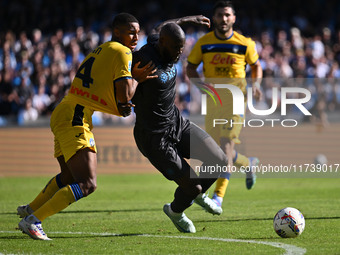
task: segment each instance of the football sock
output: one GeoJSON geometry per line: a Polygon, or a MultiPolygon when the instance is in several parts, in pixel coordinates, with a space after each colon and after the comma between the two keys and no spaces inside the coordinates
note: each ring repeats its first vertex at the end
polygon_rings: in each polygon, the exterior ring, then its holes
{"type": "Polygon", "coordinates": [[[234,159],[234,165],[239,168],[243,167],[241,166],[245,167],[249,166],[250,163],[248,158],[245,156],[241,154],[236,152],[236,155],[234,159]]]}
{"type": "Polygon", "coordinates": [[[36,211],[34,213],[35,216],[41,221],[45,220],[44,219],[61,211],[67,207],[72,203],[82,198],[83,194],[80,188],[78,183],[73,183],[73,184],[65,186],[55,193],[53,197],[50,199],[44,204],[36,211]]]}
{"type": "Polygon", "coordinates": [[[60,178],[60,174],[58,174],[49,181],[45,187],[38,195],[29,205],[32,210],[35,211],[42,205],[47,201],[60,189],[65,186],[61,183],[60,178]]]}
{"type": "Polygon", "coordinates": [[[173,212],[178,213],[182,213],[182,212],[193,204],[193,201],[195,197],[191,197],[193,196],[186,194],[179,186],[175,191],[173,203],[172,201],[171,206],[171,208],[173,212]]]}
{"type": "Polygon", "coordinates": [[[39,222],[39,219],[35,218],[37,217],[33,215],[33,214],[28,216],[24,219],[30,223],[34,224],[35,223],[39,222]]]}
{"type": "MultiPolygon", "coordinates": [[[[226,173],[222,173],[220,178],[217,179],[215,188],[214,193],[216,196],[220,197],[222,201],[221,202],[222,204],[223,198],[225,195],[227,187],[229,183],[229,178],[230,180],[231,173],[227,172],[226,173]]],[[[234,162],[234,165],[238,158],[238,154],[236,151],[236,154],[233,160],[233,164],[234,162]]]]}
{"type": "MultiPolygon", "coordinates": [[[[200,184],[202,188],[201,194],[202,193],[204,193],[216,182],[217,176],[215,176],[207,171],[207,173],[202,175],[202,178],[200,174],[200,184]]],[[[206,163],[206,162],[202,164],[202,167],[205,168],[206,166],[210,166],[214,163],[206,163]]],[[[216,174],[218,174],[217,172],[216,174]]]]}
{"type": "Polygon", "coordinates": [[[204,193],[215,183],[216,179],[217,178],[212,178],[214,179],[203,179],[199,182],[201,182],[202,192],[203,193],[204,193]]]}
{"type": "MultiPolygon", "coordinates": [[[[216,187],[214,193],[219,197],[223,199],[223,198],[225,195],[227,187],[229,183],[230,174],[231,173],[227,173],[229,176],[221,176],[225,178],[219,178],[216,183],[216,187]]],[[[236,168],[241,168],[241,166],[245,167],[249,166],[250,163],[248,158],[245,156],[241,154],[236,151],[236,154],[233,160],[234,166],[238,167],[236,168]]]]}
{"type": "Polygon", "coordinates": [[[216,195],[222,198],[223,198],[226,192],[227,187],[229,183],[229,178],[218,178],[216,182],[216,186],[214,192],[216,195]]]}
{"type": "Polygon", "coordinates": [[[177,213],[172,210],[171,206],[170,204],[169,212],[171,215],[178,216],[182,215],[182,213],[177,213]]]}

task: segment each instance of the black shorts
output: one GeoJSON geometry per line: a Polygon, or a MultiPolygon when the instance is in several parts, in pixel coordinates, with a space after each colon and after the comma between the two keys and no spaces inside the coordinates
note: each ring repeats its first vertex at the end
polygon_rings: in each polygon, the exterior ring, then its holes
{"type": "Polygon", "coordinates": [[[204,162],[221,163],[223,160],[223,164],[227,161],[223,152],[208,134],[203,130],[193,123],[188,122],[180,128],[182,130],[175,130],[171,128],[165,132],[161,133],[153,133],[137,126],[134,129],[134,136],[137,146],[144,156],[148,158],[152,165],[156,167],[168,180],[175,180],[185,175],[189,175],[193,171],[185,159],[193,158],[198,159],[204,162]]]}

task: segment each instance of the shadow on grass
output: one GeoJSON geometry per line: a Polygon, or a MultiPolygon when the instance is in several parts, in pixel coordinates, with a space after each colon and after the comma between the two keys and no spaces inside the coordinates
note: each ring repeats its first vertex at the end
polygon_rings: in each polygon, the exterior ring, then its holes
{"type": "MultiPolygon", "coordinates": [[[[203,220],[195,220],[195,222],[232,222],[236,222],[241,221],[239,222],[246,221],[254,221],[269,220],[273,220],[272,216],[271,218],[249,218],[231,219],[221,219],[203,220]]],[[[335,216],[331,217],[305,217],[306,220],[336,220],[340,219],[340,216],[335,216]]]]}
{"type": "Polygon", "coordinates": [[[63,233],[57,234],[52,233],[48,236],[52,239],[54,238],[61,239],[72,239],[76,238],[79,239],[83,238],[87,238],[102,237],[100,238],[107,237],[128,237],[141,236],[144,234],[136,233],[129,233],[123,234],[125,233],[119,234],[97,234],[99,235],[93,234],[88,234],[88,235],[85,233],[78,236],[77,235],[73,235],[67,236],[67,234],[61,234],[63,233]]]}
{"type": "MultiPolygon", "coordinates": [[[[133,212],[137,212],[156,211],[160,211],[163,209],[159,208],[147,208],[149,209],[143,208],[139,208],[141,209],[129,209],[111,210],[79,210],[73,211],[75,210],[66,211],[62,211],[58,213],[67,214],[73,214],[73,213],[78,214],[87,213],[85,214],[92,213],[118,213],[125,212],[123,213],[133,212]]],[[[0,215],[17,215],[16,212],[0,212],[0,215]]]]}
{"type": "MultiPolygon", "coordinates": [[[[62,211],[58,213],[65,214],[80,214],[101,213],[124,213],[145,212],[160,212],[163,210],[160,208],[142,208],[138,209],[131,209],[109,210],[74,210],[62,211]]],[[[249,218],[229,219],[225,219],[217,218],[209,220],[208,219],[200,220],[195,220],[195,222],[231,222],[254,221],[269,220],[273,220],[272,216],[271,218],[266,217],[268,218],[249,218]]],[[[305,216],[306,221],[307,220],[336,220],[340,219],[340,216],[320,217],[311,217],[305,216]]],[[[0,215],[18,215],[14,212],[0,212],[0,215]]]]}
{"type": "Polygon", "coordinates": [[[61,211],[60,213],[70,214],[75,213],[87,213],[85,214],[92,213],[118,213],[125,212],[123,213],[130,212],[136,212],[157,211],[161,211],[161,209],[159,208],[147,208],[149,209],[143,208],[139,208],[141,209],[129,209],[111,210],[86,210],[68,211],[61,211]]]}
{"type": "Polygon", "coordinates": [[[19,232],[17,233],[22,235],[14,235],[4,236],[0,236],[0,240],[23,240],[21,239],[33,240],[30,238],[26,235],[22,234],[19,232]]]}
{"type": "MultiPolygon", "coordinates": [[[[129,237],[148,236],[148,234],[135,233],[109,234],[111,233],[105,234],[93,234],[95,233],[89,234],[84,233],[80,234],[62,233],[55,233],[51,232],[48,236],[52,239],[52,241],[55,239],[79,239],[96,238],[100,237],[101,238],[105,238],[109,237],[110,238],[129,237]]],[[[17,233],[21,235],[18,235],[0,236],[0,241],[3,240],[23,240],[32,241],[32,239],[26,235],[19,232],[17,233]]],[[[270,237],[266,236],[264,237],[260,237],[256,236],[258,237],[249,237],[245,238],[241,237],[236,238],[236,239],[241,240],[258,240],[269,241],[267,240],[278,241],[282,239],[283,238],[277,237],[270,237]]],[[[181,238],[181,236],[178,236],[179,232],[175,232],[175,237],[181,238]]],[[[173,234],[168,234],[163,238],[169,238],[167,237],[172,235],[173,234]]],[[[161,234],[156,236],[161,237],[161,234]]],[[[182,236],[187,238],[187,235],[182,236]]],[[[151,237],[154,235],[152,234],[149,236],[151,237]]],[[[200,239],[200,236],[196,237],[200,239]]],[[[230,238],[233,239],[235,238],[230,238]]]]}
{"type": "MultiPolygon", "coordinates": [[[[105,234],[97,234],[97,235],[93,233],[91,234],[81,233],[83,234],[61,233],[56,233],[50,232],[52,233],[48,235],[53,241],[54,237],[56,239],[79,239],[84,238],[105,237],[126,237],[141,236],[144,234],[138,233],[127,233],[117,234],[111,233],[105,234]]],[[[32,240],[29,236],[18,231],[18,235],[14,235],[0,236],[0,241],[3,240],[22,240],[26,239],[30,241],[32,240]]]]}

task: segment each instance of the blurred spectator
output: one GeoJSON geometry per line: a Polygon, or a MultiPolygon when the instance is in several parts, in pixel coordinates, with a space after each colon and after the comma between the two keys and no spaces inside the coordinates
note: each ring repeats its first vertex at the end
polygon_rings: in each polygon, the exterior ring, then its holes
{"type": "Polygon", "coordinates": [[[19,111],[18,118],[18,123],[19,125],[23,125],[31,123],[37,120],[39,115],[37,110],[32,106],[32,100],[29,98],[25,101],[24,108],[19,111]]]}
{"type": "Polygon", "coordinates": [[[32,98],[34,94],[33,88],[32,88],[30,80],[27,78],[21,78],[20,81],[20,85],[14,88],[14,99],[15,103],[13,106],[15,112],[18,112],[20,109],[25,107],[26,105],[26,101],[28,100],[32,100],[32,98]]]}
{"type": "Polygon", "coordinates": [[[295,49],[303,49],[304,45],[303,39],[302,37],[299,29],[295,27],[294,26],[291,30],[291,38],[292,38],[291,40],[293,45],[295,49]]]}
{"type": "MultiPolygon", "coordinates": [[[[106,21],[112,19],[113,15],[120,12],[130,12],[139,19],[141,26],[138,48],[143,46],[151,29],[164,20],[177,17],[196,14],[203,14],[210,17],[211,13],[207,12],[214,3],[209,0],[196,1],[191,0],[161,1],[116,1],[104,0],[98,1],[88,0],[56,1],[25,0],[0,1],[0,116],[23,116],[23,111],[35,107],[39,115],[50,114],[68,90],[78,68],[86,55],[100,44],[111,39],[110,24],[106,21]]],[[[301,1],[289,0],[282,2],[260,0],[246,4],[235,3],[239,18],[235,25],[244,35],[253,37],[256,42],[265,79],[263,83],[264,95],[261,108],[271,104],[272,88],[280,86],[274,79],[279,77],[294,78],[327,78],[332,81],[323,83],[324,90],[320,91],[319,85],[308,85],[313,93],[312,109],[323,108],[327,111],[333,111],[340,108],[340,21],[338,13],[340,2],[335,0],[323,1],[301,1]],[[325,12],[316,15],[317,10],[325,10],[325,12]]],[[[175,102],[185,115],[190,111],[199,112],[200,93],[190,86],[183,67],[187,56],[197,39],[205,32],[189,26],[184,28],[186,32],[186,45],[180,61],[177,65],[178,75],[178,97],[175,102]]],[[[122,120],[97,114],[96,124],[109,123],[114,124],[131,123],[133,118],[122,120]]]]}
{"type": "Polygon", "coordinates": [[[14,48],[15,52],[27,51],[29,56],[30,55],[32,54],[32,45],[31,41],[27,38],[27,35],[25,31],[23,31],[20,33],[19,40],[15,42],[14,48]]]}
{"type": "MultiPolygon", "coordinates": [[[[85,57],[83,53],[80,50],[81,48],[78,41],[74,38],[73,38],[70,43],[70,48],[69,52],[66,56],[66,62],[68,69],[73,68],[78,69],[78,68],[85,57]]],[[[82,42],[81,42],[82,44],[84,43],[82,42]]]]}
{"type": "Polygon", "coordinates": [[[32,103],[34,108],[38,110],[39,115],[42,115],[46,113],[47,109],[51,102],[51,100],[49,96],[45,93],[46,87],[44,84],[40,84],[38,88],[38,93],[33,96],[33,98],[32,103]]]}

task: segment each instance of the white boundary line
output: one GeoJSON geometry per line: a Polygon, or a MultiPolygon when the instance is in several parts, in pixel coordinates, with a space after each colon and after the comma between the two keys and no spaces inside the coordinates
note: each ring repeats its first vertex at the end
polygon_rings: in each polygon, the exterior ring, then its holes
{"type": "MultiPolygon", "coordinates": [[[[284,255],[303,255],[308,251],[304,248],[301,248],[293,245],[276,242],[259,241],[253,240],[234,239],[220,238],[206,237],[184,236],[176,236],[144,234],[132,234],[131,236],[149,237],[158,238],[168,238],[183,239],[202,240],[228,242],[250,243],[268,245],[277,248],[284,249],[285,251],[284,255]]],[[[59,234],[82,235],[105,236],[125,236],[125,234],[108,233],[78,232],[48,232],[51,234],[59,234]]],[[[20,233],[17,231],[0,231],[0,233],[20,233]]]]}

